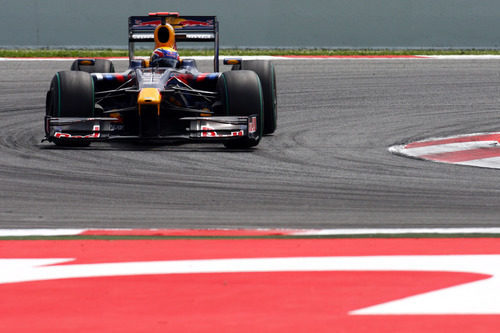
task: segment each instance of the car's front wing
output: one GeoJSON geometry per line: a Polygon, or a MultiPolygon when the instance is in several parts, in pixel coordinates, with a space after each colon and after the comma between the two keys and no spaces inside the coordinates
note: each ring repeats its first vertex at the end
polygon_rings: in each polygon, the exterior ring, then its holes
{"type": "Polygon", "coordinates": [[[235,140],[247,137],[253,139],[258,138],[260,134],[258,130],[257,121],[257,114],[252,116],[202,117],[187,117],[176,119],[176,122],[180,122],[183,126],[177,126],[184,129],[181,131],[160,133],[159,135],[150,137],[135,135],[125,134],[123,127],[119,119],[107,117],[97,118],[62,118],[47,116],[45,118],[45,124],[46,140],[50,141],[63,140],[80,140],[98,141],[121,140],[143,140],[190,141],[209,142],[235,140]]]}

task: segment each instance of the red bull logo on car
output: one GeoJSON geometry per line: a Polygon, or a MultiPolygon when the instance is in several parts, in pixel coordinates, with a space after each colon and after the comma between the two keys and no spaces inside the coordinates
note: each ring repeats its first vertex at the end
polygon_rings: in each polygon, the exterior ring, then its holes
{"type": "MultiPolygon", "coordinates": [[[[177,28],[188,27],[211,27],[214,25],[213,20],[202,21],[196,20],[192,20],[181,18],[168,18],[166,22],[177,28]]],[[[135,19],[134,22],[134,28],[140,27],[157,26],[162,24],[160,20],[154,19],[156,20],[149,20],[135,19]]]]}
{"type": "Polygon", "coordinates": [[[213,21],[207,21],[207,22],[191,20],[185,20],[180,22],[177,24],[184,26],[184,27],[203,26],[213,26],[213,21]]]}

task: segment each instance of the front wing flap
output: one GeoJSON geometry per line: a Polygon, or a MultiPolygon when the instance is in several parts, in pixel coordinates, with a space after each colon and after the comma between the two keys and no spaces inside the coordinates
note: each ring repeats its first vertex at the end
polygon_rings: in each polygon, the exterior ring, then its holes
{"type": "Polygon", "coordinates": [[[46,116],[45,121],[46,140],[50,141],[59,140],[82,140],[97,141],[120,140],[149,140],[202,141],[224,141],[243,138],[247,137],[252,139],[257,138],[260,134],[257,130],[257,114],[252,116],[204,117],[187,117],[176,119],[183,125],[184,131],[173,133],[162,133],[158,136],[152,137],[143,137],[136,135],[123,135],[123,125],[119,124],[119,119],[106,117],[100,118],[61,118],[46,116]]]}
{"type": "Polygon", "coordinates": [[[190,125],[189,131],[191,138],[236,138],[247,137],[254,138],[258,135],[255,124],[257,119],[256,115],[248,117],[212,117],[208,118],[202,117],[181,118],[181,121],[188,121],[190,125]]]}
{"type": "Polygon", "coordinates": [[[46,139],[51,142],[55,139],[69,139],[67,140],[77,139],[81,140],[83,139],[94,140],[105,139],[109,137],[113,132],[117,130],[115,123],[119,120],[118,119],[109,117],[103,118],[61,118],[46,116],[45,119],[45,125],[46,139]]]}

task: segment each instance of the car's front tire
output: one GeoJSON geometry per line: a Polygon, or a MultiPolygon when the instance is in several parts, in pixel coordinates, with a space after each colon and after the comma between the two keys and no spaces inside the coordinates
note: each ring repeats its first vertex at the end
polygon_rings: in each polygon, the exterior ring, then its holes
{"type": "Polygon", "coordinates": [[[262,136],[263,126],[263,111],[264,107],[263,102],[262,90],[259,78],[255,72],[243,70],[241,71],[232,71],[224,72],[219,79],[218,85],[218,89],[225,112],[226,116],[248,116],[257,115],[256,133],[255,137],[229,141],[224,144],[229,148],[249,148],[258,145],[262,136]]]}
{"type": "Polygon", "coordinates": [[[79,59],[81,60],[76,60],[72,62],[71,69],[73,71],[82,71],[90,73],[114,73],[115,69],[113,64],[111,60],[107,59],[91,59],[93,62],[93,64],[84,64],[84,59],[79,59]]]}
{"type": "Polygon", "coordinates": [[[277,120],[278,116],[277,111],[276,75],[274,66],[271,61],[261,60],[244,60],[241,64],[234,67],[234,69],[249,70],[254,71],[259,77],[261,83],[264,103],[264,117],[263,134],[270,134],[274,133],[277,127],[277,120]]]}
{"type": "MultiPolygon", "coordinates": [[[[48,116],[61,118],[70,117],[94,117],[94,90],[93,79],[89,73],[80,71],[63,71],[55,74],[51,82],[50,89],[47,93],[46,102],[46,113],[48,116]]],[[[91,143],[87,140],[69,139],[60,139],[54,138],[53,140],[56,145],[67,146],[87,146],[91,143]]]]}

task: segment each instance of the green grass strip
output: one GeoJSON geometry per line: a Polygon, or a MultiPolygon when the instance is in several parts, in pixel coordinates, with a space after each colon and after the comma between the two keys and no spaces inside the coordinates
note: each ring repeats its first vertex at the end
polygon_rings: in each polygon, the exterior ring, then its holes
{"type": "MultiPolygon", "coordinates": [[[[401,55],[500,55],[500,49],[320,49],[243,49],[236,48],[232,49],[220,49],[220,56],[233,56],[244,55],[248,56],[259,55],[297,55],[352,56],[401,55]]],[[[73,57],[124,57],[128,56],[128,51],[124,49],[0,49],[0,57],[73,57]]],[[[212,49],[183,49],[179,51],[183,57],[194,56],[209,56],[213,55],[212,49]]],[[[149,56],[152,50],[136,50],[136,55],[141,56],[149,56]]]]}

